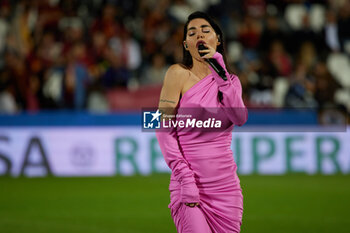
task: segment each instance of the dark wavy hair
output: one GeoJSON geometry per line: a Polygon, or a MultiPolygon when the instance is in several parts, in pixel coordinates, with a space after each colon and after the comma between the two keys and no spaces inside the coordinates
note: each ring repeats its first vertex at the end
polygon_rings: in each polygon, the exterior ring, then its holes
{"type": "MultiPolygon", "coordinates": [[[[201,18],[207,21],[214,30],[215,32],[218,36],[220,44],[217,47],[217,52],[221,53],[223,57],[226,67],[229,73],[232,73],[228,65],[227,66],[227,61],[224,49],[225,47],[224,42],[224,38],[223,33],[218,24],[207,14],[203,12],[197,11],[188,16],[187,22],[185,23],[184,28],[183,41],[185,41],[186,40],[187,30],[189,23],[194,19],[201,18]]],[[[182,65],[187,69],[188,69],[192,68],[193,64],[192,56],[191,55],[189,51],[187,51],[183,46],[183,56],[182,65]]]]}

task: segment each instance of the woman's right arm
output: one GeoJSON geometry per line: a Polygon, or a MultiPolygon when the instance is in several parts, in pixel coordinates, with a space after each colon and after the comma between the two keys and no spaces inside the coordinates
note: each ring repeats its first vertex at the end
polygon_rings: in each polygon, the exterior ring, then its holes
{"type": "MultiPolygon", "coordinates": [[[[156,131],[156,136],[158,140],[162,153],[167,164],[172,171],[173,177],[181,184],[181,202],[186,203],[199,203],[199,191],[196,184],[193,171],[191,170],[180,149],[177,138],[176,129],[174,128],[170,130],[156,131]]],[[[163,114],[171,115],[176,114],[175,110],[178,103],[183,85],[189,74],[188,72],[178,65],[173,65],[168,70],[165,76],[160,96],[159,109],[163,114]]]]}

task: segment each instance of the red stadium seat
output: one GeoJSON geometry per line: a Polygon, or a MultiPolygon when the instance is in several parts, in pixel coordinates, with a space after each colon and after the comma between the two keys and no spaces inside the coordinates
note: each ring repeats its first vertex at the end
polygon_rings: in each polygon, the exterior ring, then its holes
{"type": "Polygon", "coordinates": [[[138,110],[145,107],[149,107],[153,108],[158,106],[159,98],[162,85],[156,85],[154,86],[149,86],[141,87],[136,90],[132,91],[125,88],[116,88],[106,92],[108,93],[106,94],[109,104],[111,111],[126,110],[138,110]]]}

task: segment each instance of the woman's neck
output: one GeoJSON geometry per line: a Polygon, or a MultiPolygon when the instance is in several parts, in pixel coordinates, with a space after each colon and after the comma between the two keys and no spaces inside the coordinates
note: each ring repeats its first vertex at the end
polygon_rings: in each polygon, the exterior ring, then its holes
{"type": "Polygon", "coordinates": [[[204,78],[205,77],[211,73],[211,71],[208,64],[204,61],[200,61],[196,59],[193,59],[193,65],[191,69],[191,70],[194,74],[200,78],[204,78]]]}

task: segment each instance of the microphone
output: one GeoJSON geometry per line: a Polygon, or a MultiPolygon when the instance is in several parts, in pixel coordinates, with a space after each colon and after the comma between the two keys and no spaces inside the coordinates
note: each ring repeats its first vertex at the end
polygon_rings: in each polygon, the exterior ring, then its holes
{"type": "MultiPolygon", "coordinates": [[[[212,58],[207,59],[207,57],[205,60],[215,71],[223,80],[227,81],[227,77],[226,76],[225,71],[222,66],[218,63],[216,59],[212,58]]],[[[198,45],[198,53],[202,56],[206,55],[208,53],[204,53],[200,51],[203,50],[207,49],[204,45],[203,43],[202,43],[198,45]]]]}

